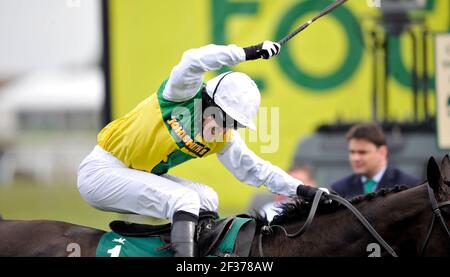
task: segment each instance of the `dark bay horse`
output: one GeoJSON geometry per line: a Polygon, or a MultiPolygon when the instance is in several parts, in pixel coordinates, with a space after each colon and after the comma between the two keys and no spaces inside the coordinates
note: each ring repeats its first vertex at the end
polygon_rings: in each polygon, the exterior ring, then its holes
{"type": "MultiPolygon", "coordinates": [[[[445,223],[434,219],[428,186],[432,189],[432,193],[439,204],[450,200],[450,160],[447,155],[442,161],[441,169],[431,157],[427,167],[427,182],[417,187],[406,189],[399,187],[389,190],[385,190],[352,199],[352,204],[358,209],[399,256],[450,256],[450,235],[442,224],[450,225],[450,206],[440,206],[445,223]]],[[[265,256],[373,256],[374,253],[384,257],[388,253],[381,249],[377,249],[376,240],[359,222],[350,211],[341,206],[330,206],[320,207],[316,216],[308,231],[301,236],[290,238],[279,228],[272,228],[272,232],[259,239],[260,229],[268,223],[261,219],[257,219],[257,229],[249,256],[259,256],[262,250],[265,256]]],[[[51,221],[34,221],[0,220],[0,256],[95,256],[97,244],[105,231],[63,222],[51,221]]],[[[308,210],[304,202],[298,200],[294,203],[285,205],[281,214],[273,219],[271,225],[276,224],[282,226],[290,233],[295,233],[305,221],[308,210]]]]}

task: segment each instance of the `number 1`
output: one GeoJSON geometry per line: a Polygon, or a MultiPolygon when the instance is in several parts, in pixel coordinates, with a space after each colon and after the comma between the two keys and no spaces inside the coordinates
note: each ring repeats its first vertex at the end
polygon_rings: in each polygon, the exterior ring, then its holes
{"type": "Polygon", "coordinates": [[[122,246],[120,245],[118,245],[113,248],[108,250],[107,253],[111,254],[111,257],[119,257],[119,256],[121,249],[122,246]]]}

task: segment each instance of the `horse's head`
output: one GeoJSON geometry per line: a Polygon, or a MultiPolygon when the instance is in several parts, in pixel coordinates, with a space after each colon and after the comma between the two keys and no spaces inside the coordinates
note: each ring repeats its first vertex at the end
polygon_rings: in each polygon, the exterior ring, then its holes
{"type": "Polygon", "coordinates": [[[427,167],[427,181],[429,186],[430,206],[433,211],[433,219],[428,230],[422,251],[422,254],[427,255],[450,256],[450,187],[450,159],[447,154],[442,161],[440,170],[433,156],[430,158],[427,167]]]}
{"type": "Polygon", "coordinates": [[[443,159],[441,165],[441,170],[439,167],[434,158],[432,157],[429,159],[427,167],[427,177],[428,185],[432,188],[434,192],[438,202],[443,202],[449,200],[450,190],[450,159],[447,154],[443,159]]]}

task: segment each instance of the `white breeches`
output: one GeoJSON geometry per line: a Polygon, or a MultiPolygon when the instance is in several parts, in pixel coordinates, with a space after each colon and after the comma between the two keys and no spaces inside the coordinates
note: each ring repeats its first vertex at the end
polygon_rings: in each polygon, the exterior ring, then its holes
{"type": "Polygon", "coordinates": [[[83,198],[92,206],[101,210],[125,213],[131,213],[172,220],[173,214],[178,211],[184,211],[198,216],[200,209],[208,211],[217,211],[218,205],[218,197],[215,191],[208,186],[166,174],[160,176],[150,173],[129,168],[111,154],[97,145],[92,152],[82,161],[78,173],[78,188],[83,198]]]}

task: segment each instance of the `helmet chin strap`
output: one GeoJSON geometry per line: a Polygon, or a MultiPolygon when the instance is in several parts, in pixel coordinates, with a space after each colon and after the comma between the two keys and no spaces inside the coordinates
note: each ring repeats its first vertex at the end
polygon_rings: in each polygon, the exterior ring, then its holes
{"type": "Polygon", "coordinates": [[[234,72],[232,71],[230,71],[228,72],[222,76],[220,80],[218,82],[215,88],[212,96],[212,99],[215,103],[215,95],[217,91],[220,84],[225,77],[234,72]]]}

